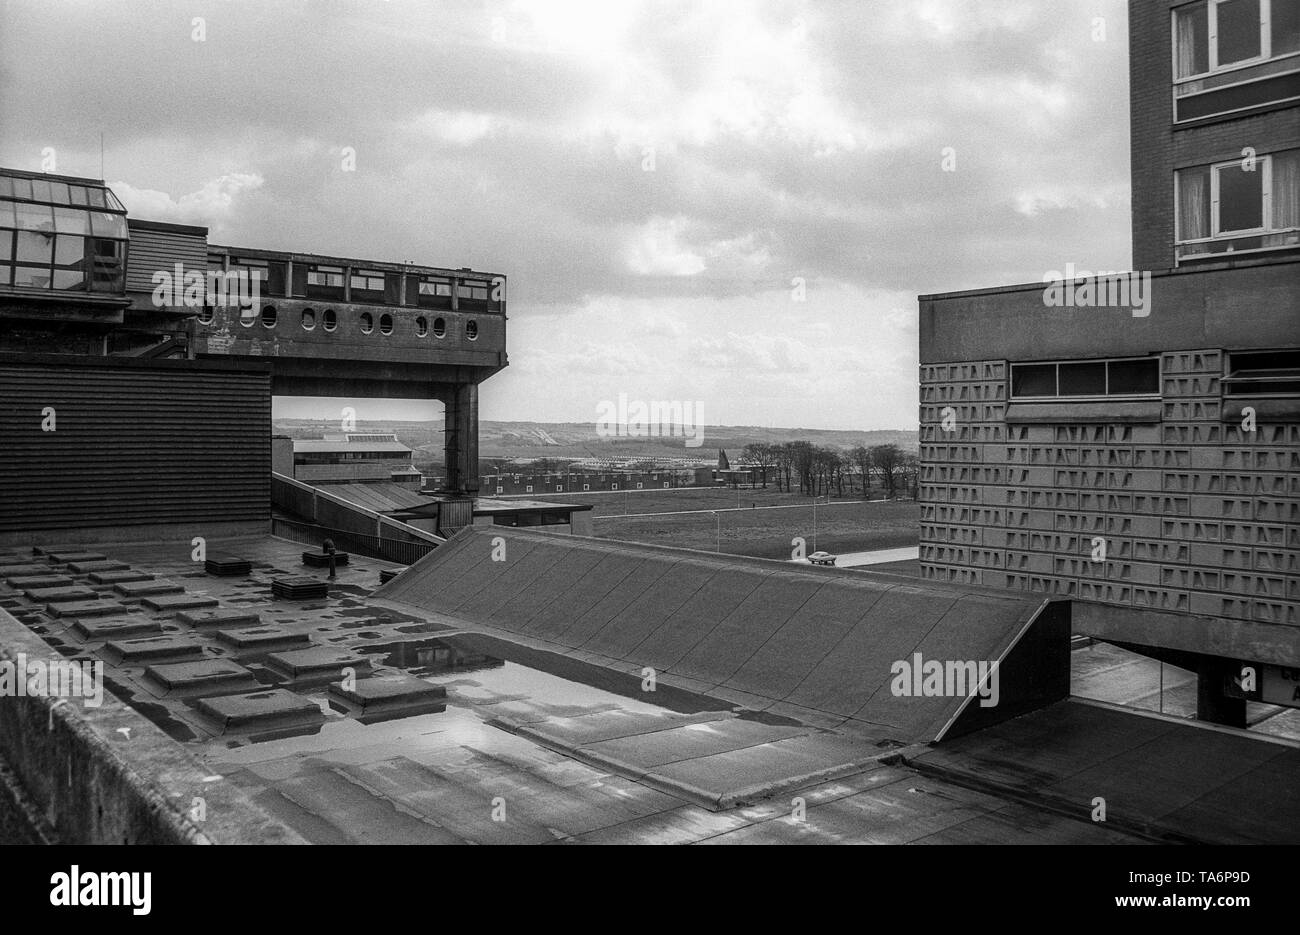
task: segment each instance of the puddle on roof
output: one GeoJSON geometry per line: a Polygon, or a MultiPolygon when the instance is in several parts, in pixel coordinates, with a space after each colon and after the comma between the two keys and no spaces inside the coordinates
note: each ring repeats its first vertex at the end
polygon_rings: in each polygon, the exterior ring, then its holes
{"type": "Polygon", "coordinates": [[[472,671],[503,666],[504,660],[456,643],[452,640],[435,638],[398,641],[358,646],[355,651],[365,654],[385,654],[381,664],[409,670],[413,675],[425,677],[472,671]]]}

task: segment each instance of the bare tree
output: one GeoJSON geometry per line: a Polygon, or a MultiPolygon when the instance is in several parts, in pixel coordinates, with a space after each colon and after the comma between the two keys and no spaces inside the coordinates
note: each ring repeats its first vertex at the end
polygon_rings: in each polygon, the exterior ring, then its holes
{"type": "Polygon", "coordinates": [[[762,443],[752,443],[746,445],[743,451],[743,456],[751,462],[761,474],[762,486],[765,490],[767,486],[768,473],[776,464],[776,452],[773,445],[762,443]]]}
{"type": "Polygon", "coordinates": [[[886,490],[886,495],[891,498],[895,496],[897,481],[897,473],[902,463],[903,451],[896,445],[889,444],[870,447],[871,463],[886,490]]]}

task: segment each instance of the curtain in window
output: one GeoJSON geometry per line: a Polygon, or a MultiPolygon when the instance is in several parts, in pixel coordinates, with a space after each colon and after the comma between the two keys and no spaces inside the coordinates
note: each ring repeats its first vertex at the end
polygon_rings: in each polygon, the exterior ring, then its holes
{"type": "Polygon", "coordinates": [[[1179,202],[1179,239],[1184,241],[1208,237],[1210,233],[1209,226],[1209,173],[1202,168],[1180,172],[1178,178],[1179,202]]]}
{"type": "Polygon", "coordinates": [[[1300,149],[1274,154],[1271,159],[1272,165],[1272,221],[1274,229],[1282,229],[1300,227],[1300,149]]]}
{"type": "Polygon", "coordinates": [[[1196,56],[1196,37],[1195,20],[1190,11],[1181,11],[1175,15],[1176,24],[1177,48],[1176,52],[1177,78],[1181,79],[1197,73],[1196,56]]]}

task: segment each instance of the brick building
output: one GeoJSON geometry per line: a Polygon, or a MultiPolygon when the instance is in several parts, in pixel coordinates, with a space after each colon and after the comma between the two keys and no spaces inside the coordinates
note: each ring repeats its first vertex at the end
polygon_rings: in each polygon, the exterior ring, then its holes
{"type": "Polygon", "coordinates": [[[925,578],[998,586],[1071,601],[1075,631],[1119,643],[1199,673],[1199,715],[1244,727],[1247,699],[1300,704],[1285,694],[1289,667],[1300,666],[1300,82],[1300,0],[1142,0],[1130,4],[1133,273],[1053,284],[1036,283],[920,297],[921,563],[925,578]],[[1258,672],[1258,688],[1242,692],[1235,683],[1245,665],[1258,672]]]}

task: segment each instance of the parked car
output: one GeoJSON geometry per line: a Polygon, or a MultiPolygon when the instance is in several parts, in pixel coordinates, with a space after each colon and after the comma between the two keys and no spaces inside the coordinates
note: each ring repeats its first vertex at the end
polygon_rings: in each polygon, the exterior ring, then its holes
{"type": "Polygon", "coordinates": [[[813,564],[824,565],[835,565],[836,561],[836,556],[824,551],[816,551],[808,556],[808,561],[813,564]]]}

